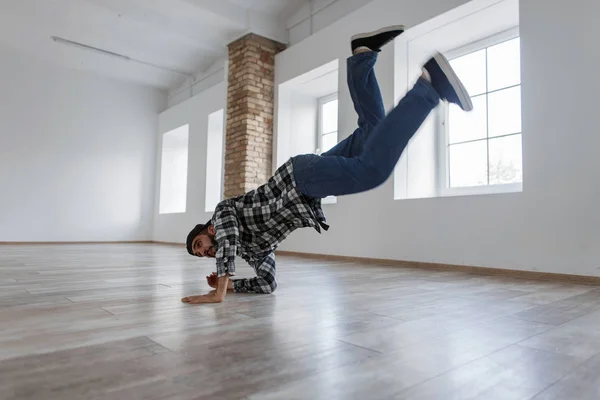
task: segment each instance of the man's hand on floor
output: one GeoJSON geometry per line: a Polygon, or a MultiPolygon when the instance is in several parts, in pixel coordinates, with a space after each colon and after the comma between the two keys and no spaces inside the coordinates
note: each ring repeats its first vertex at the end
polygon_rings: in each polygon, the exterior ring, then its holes
{"type": "Polygon", "coordinates": [[[198,304],[219,303],[223,300],[216,295],[216,290],[214,290],[204,295],[191,296],[182,298],[182,302],[190,304],[198,304]]]}
{"type": "MultiPolygon", "coordinates": [[[[190,304],[198,304],[215,303],[219,303],[223,301],[227,292],[227,288],[233,283],[229,279],[229,273],[221,277],[217,277],[214,273],[216,284],[216,289],[205,295],[194,296],[186,297],[182,298],[182,302],[190,304]]],[[[210,279],[213,275],[206,278],[210,286],[210,279]]]]}

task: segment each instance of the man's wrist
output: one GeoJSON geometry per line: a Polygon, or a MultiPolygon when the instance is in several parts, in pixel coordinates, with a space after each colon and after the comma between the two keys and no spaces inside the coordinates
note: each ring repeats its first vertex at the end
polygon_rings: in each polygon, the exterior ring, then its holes
{"type": "Polygon", "coordinates": [[[217,278],[217,289],[215,293],[215,297],[216,297],[218,301],[223,301],[225,297],[228,287],[229,275],[227,272],[224,276],[217,278]]]}

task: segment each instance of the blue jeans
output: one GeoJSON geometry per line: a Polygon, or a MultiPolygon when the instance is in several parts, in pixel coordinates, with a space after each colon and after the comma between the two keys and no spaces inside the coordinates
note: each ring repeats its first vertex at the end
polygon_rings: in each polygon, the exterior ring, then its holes
{"type": "Polygon", "coordinates": [[[365,52],[350,57],[347,61],[347,77],[349,89],[358,118],[358,127],[353,134],[322,155],[309,154],[299,155],[292,158],[296,183],[301,192],[309,197],[320,198],[358,193],[373,189],[384,183],[392,173],[404,149],[430,113],[438,104],[441,99],[429,82],[420,77],[415,85],[391,112],[386,117],[380,91],[373,68],[379,54],[375,52],[365,52]]]}

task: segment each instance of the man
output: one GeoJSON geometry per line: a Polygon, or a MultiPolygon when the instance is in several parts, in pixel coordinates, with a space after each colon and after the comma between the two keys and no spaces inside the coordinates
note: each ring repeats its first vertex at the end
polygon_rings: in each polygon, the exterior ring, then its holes
{"type": "Polygon", "coordinates": [[[197,225],[189,234],[186,242],[187,250],[192,256],[216,258],[216,273],[206,277],[209,285],[216,289],[209,294],[183,298],[182,301],[193,304],[222,302],[228,290],[237,292],[271,293],[277,288],[274,250],[296,228],[311,227],[320,232],[328,229],[321,205],[321,198],[357,193],[373,189],[384,183],[392,172],[409,141],[441,99],[456,104],[466,111],[473,110],[470,96],[445,58],[439,52],[424,65],[422,75],[415,85],[386,117],[380,92],[373,68],[381,48],[403,32],[404,26],[392,26],[368,33],[353,36],[351,40],[352,56],[347,60],[349,89],[358,117],[358,128],[353,134],[322,155],[307,154],[293,157],[280,167],[266,184],[241,196],[222,201],[217,207],[211,220],[204,225],[197,225]],[[257,276],[251,279],[229,280],[235,273],[235,255],[242,256],[254,269],[257,276]]]}

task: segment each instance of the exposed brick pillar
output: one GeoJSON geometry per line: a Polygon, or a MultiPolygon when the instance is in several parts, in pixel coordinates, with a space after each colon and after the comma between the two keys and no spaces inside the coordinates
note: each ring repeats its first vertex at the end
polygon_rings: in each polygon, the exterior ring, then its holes
{"type": "Polygon", "coordinates": [[[285,48],[285,45],[255,34],[249,34],[229,44],[229,58],[227,112],[225,147],[224,196],[228,198],[240,195],[265,183],[271,174],[272,162],[274,95],[274,56],[285,48]]]}

